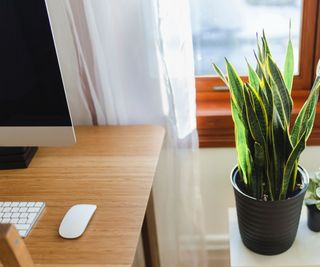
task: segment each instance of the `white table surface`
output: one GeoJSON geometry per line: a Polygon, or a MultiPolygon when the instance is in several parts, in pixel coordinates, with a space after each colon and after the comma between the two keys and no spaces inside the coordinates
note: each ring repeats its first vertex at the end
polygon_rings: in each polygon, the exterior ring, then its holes
{"type": "Polygon", "coordinates": [[[229,215],[229,227],[230,257],[231,267],[305,267],[320,267],[320,233],[311,232],[307,226],[307,212],[306,207],[303,207],[300,222],[296,239],[291,248],[287,251],[279,255],[271,256],[265,256],[254,253],[245,247],[242,242],[239,231],[237,220],[236,209],[230,207],[228,211],[229,215]]]}

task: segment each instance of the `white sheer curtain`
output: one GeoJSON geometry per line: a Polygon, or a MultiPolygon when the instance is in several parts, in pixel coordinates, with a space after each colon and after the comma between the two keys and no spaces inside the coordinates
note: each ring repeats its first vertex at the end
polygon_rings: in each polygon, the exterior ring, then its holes
{"type": "MultiPolygon", "coordinates": [[[[167,135],[154,186],[154,191],[161,260],[161,266],[206,266],[206,254],[203,243],[204,225],[196,154],[198,145],[195,116],[195,92],[191,29],[188,0],[63,0],[63,4],[67,13],[75,46],[79,94],[90,117],[92,124],[158,124],[166,127],[167,135]]],[[[76,106],[70,108],[76,113],[76,106]]]]}

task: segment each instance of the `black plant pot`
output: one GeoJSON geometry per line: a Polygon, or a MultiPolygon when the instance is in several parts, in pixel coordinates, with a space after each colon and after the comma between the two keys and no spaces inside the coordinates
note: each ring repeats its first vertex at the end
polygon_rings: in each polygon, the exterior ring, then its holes
{"type": "Polygon", "coordinates": [[[320,230],[320,212],[316,207],[315,205],[307,205],[308,211],[308,215],[307,220],[309,229],[315,232],[319,232],[320,230]]]}
{"type": "Polygon", "coordinates": [[[234,190],[237,212],[238,222],[240,234],[243,242],[246,247],[255,252],[264,255],[274,255],[279,254],[289,249],[295,240],[300,218],[301,210],[309,179],[307,172],[303,168],[299,166],[298,171],[298,176],[304,186],[302,190],[294,196],[285,200],[275,201],[261,201],[247,195],[240,190],[237,184],[237,181],[239,177],[238,169],[236,166],[231,173],[231,180],[234,190]]]}

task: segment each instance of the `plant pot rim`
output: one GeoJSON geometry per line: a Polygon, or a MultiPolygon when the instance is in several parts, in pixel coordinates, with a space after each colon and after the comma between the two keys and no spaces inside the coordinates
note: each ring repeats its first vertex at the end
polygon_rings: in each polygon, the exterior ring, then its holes
{"type": "MultiPolygon", "coordinates": [[[[305,168],[300,165],[298,165],[298,171],[300,172],[303,179],[303,182],[304,186],[299,193],[295,195],[292,197],[281,200],[273,200],[275,201],[269,200],[265,202],[281,202],[286,201],[290,199],[294,199],[297,198],[307,190],[309,182],[309,175],[305,168]]],[[[238,171],[238,165],[234,165],[236,166],[231,170],[230,177],[231,183],[234,189],[239,193],[245,197],[253,200],[261,202],[261,200],[259,200],[241,191],[237,184],[236,183],[234,177],[236,177],[236,175],[238,171]]]]}

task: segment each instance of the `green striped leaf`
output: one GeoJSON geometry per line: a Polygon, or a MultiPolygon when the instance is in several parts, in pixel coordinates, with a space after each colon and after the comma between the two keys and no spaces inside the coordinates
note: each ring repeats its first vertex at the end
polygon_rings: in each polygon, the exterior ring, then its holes
{"type": "Polygon", "coordinates": [[[262,78],[263,73],[265,76],[265,65],[266,64],[262,63],[266,61],[261,61],[260,56],[257,56],[256,52],[254,51],[253,50],[257,63],[257,68],[256,66],[258,76],[259,76],[260,80],[262,80],[263,76],[262,78]]]}
{"type": "MultiPolygon", "coordinates": [[[[289,94],[288,89],[287,89],[282,75],[281,72],[276,64],[270,56],[269,55],[267,61],[268,71],[274,83],[272,87],[274,91],[275,98],[277,94],[280,98],[279,99],[282,105],[286,120],[285,126],[286,124],[287,126],[289,121],[290,123],[290,118],[293,104],[291,96],[289,94]]],[[[280,102],[279,104],[278,102],[279,106],[280,108],[280,102]]],[[[281,112],[278,113],[281,115],[281,112]]]]}
{"type": "MultiPolygon", "coordinates": [[[[268,120],[270,123],[273,117],[273,114],[274,98],[272,90],[270,85],[264,73],[262,71],[261,76],[261,87],[262,87],[261,91],[266,94],[267,100],[268,98],[268,105],[264,107],[266,107],[268,118],[268,120]]],[[[257,57],[256,57],[258,65],[262,66],[261,65],[261,63],[257,57]]]]}
{"type": "Polygon", "coordinates": [[[259,143],[255,142],[254,145],[254,163],[256,175],[256,182],[253,186],[253,196],[257,199],[262,199],[263,197],[263,188],[264,174],[265,160],[266,162],[264,148],[259,143]]]}
{"type": "Polygon", "coordinates": [[[262,133],[265,139],[266,139],[267,134],[268,120],[267,112],[266,110],[263,102],[257,91],[249,84],[245,84],[251,94],[252,103],[257,116],[262,133]]]}
{"type": "Polygon", "coordinates": [[[270,141],[271,145],[272,161],[273,168],[268,181],[270,186],[269,187],[269,192],[272,197],[277,199],[280,193],[280,184],[277,180],[281,179],[282,175],[282,172],[284,164],[283,147],[284,138],[283,134],[285,130],[278,112],[275,107],[273,114],[273,118],[271,127],[270,131],[271,131],[270,141]]]}
{"type": "Polygon", "coordinates": [[[258,117],[251,101],[250,96],[249,88],[245,85],[244,85],[245,105],[246,112],[248,125],[252,136],[255,141],[261,144],[265,144],[265,139],[260,124],[258,117]]]}
{"type": "Polygon", "coordinates": [[[285,165],[283,172],[283,177],[282,184],[281,188],[280,199],[285,199],[286,197],[290,180],[295,163],[298,159],[301,153],[305,148],[306,144],[306,132],[302,134],[302,135],[295,147],[293,149],[285,165]]]}
{"type": "Polygon", "coordinates": [[[237,73],[234,68],[229,62],[226,58],[227,74],[229,83],[229,87],[231,94],[231,96],[234,102],[238,107],[239,109],[243,109],[244,103],[243,84],[243,83],[240,77],[237,73]]]}
{"type": "Polygon", "coordinates": [[[291,136],[291,140],[293,145],[297,145],[296,144],[304,132],[306,132],[306,139],[309,139],[308,138],[311,133],[313,127],[315,115],[316,113],[316,107],[318,100],[319,96],[320,80],[320,76],[318,76],[315,81],[313,85],[313,87],[309,96],[307,100],[304,104],[297,117],[292,130],[291,136]]]}
{"type": "Polygon", "coordinates": [[[271,56],[271,52],[268,44],[264,30],[263,31],[263,35],[261,39],[262,39],[263,51],[264,55],[264,59],[267,60],[267,57],[270,56],[271,56]]]}
{"type": "Polygon", "coordinates": [[[294,73],[294,54],[292,42],[290,37],[287,48],[286,53],[284,69],[284,80],[289,93],[291,93],[293,81],[294,73]]]}
{"type": "Polygon", "coordinates": [[[227,87],[229,87],[229,84],[225,76],[221,70],[216,64],[212,63],[212,66],[215,71],[223,82],[224,82],[227,87]]]}
{"type": "Polygon", "coordinates": [[[238,159],[238,167],[241,169],[242,173],[242,178],[245,184],[247,185],[251,182],[250,180],[252,172],[251,162],[250,157],[250,153],[248,147],[246,136],[247,136],[246,129],[243,124],[241,117],[241,115],[237,109],[235,104],[231,100],[231,105],[232,115],[234,123],[235,135],[235,139],[237,151],[238,159]]]}
{"type": "Polygon", "coordinates": [[[249,83],[250,83],[252,87],[256,89],[256,91],[259,91],[260,85],[260,79],[258,75],[255,71],[250,65],[247,61],[248,69],[249,79],[249,83]]]}
{"type": "Polygon", "coordinates": [[[256,35],[256,42],[258,50],[259,61],[260,60],[262,63],[265,59],[263,57],[263,55],[261,47],[259,41],[259,36],[257,32],[256,35]]]}
{"type": "Polygon", "coordinates": [[[271,88],[265,76],[263,74],[263,82],[264,86],[268,101],[269,104],[267,108],[268,120],[270,122],[271,122],[273,117],[274,99],[273,93],[271,88]]]}

